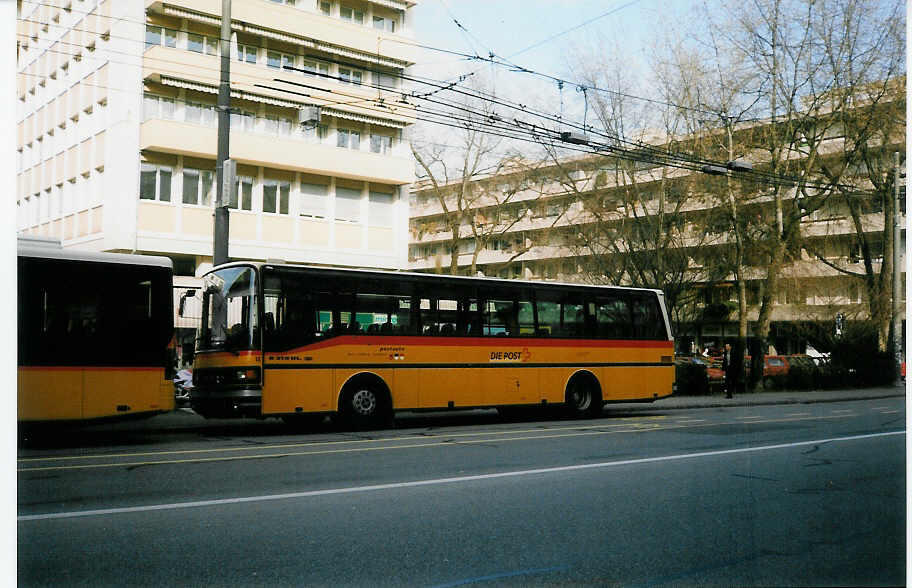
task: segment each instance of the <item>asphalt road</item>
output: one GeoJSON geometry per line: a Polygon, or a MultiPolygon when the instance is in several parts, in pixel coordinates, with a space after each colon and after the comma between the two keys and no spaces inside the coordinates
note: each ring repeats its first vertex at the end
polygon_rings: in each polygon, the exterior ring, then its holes
{"type": "Polygon", "coordinates": [[[354,433],[334,431],[297,435],[272,422],[202,423],[186,413],[160,417],[139,426],[122,425],[29,440],[18,453],[18,577],[20,585],[170,585],[451,586],[608,585],[645,586],[896,585],[905,583],[905,409],[903,397],[859,402],[663,411],[659,407],[586,421],[542,420],[503,422],[490,413],[400,419],[396,430],[354,433]]]}

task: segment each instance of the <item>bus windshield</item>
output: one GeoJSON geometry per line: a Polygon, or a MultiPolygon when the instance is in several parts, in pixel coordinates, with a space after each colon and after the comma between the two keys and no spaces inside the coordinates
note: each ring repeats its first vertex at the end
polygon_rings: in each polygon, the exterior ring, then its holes
{"type": "Polygon", "coordinates": [[[197,351],[226,350],[246,350],[259,348],[259,336],[256,291],[256,273],[253,267],[242,267],[223,268],[204,276],[204,287],[202,315],[197,340],[197,351]]]}

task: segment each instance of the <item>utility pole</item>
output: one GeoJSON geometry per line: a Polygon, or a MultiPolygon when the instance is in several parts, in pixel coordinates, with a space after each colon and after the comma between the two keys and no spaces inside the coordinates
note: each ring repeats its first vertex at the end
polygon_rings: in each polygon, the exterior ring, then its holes
{"type": "Polygon", "coordinates": [[[900,152],[894,152],[894,200],[893,211],[894,223],[893,246],[893,277],[892,300],[892,316],[893,348],[895,363],[896,383],[900,384],[900,372],[902,360],[902,320],[901,301],[902,249],[901,245],[902,223],[900,189],[901,174],[900,169],[900,152]]]}
{"type": "Polygon", "coordinates": [[[230,70],[231,0],[222,0],[221,27],[220,41],[221,67],[218,100],[218,135],[216,172],[217,176],[216,189],[216,199],[214,213],[213,246],[213,265],[218,265],[228,261],[229,212],[228,203],[231,194],[226,194],[225,181],[225,162],[229,156],[230,96],[230,70]]]}

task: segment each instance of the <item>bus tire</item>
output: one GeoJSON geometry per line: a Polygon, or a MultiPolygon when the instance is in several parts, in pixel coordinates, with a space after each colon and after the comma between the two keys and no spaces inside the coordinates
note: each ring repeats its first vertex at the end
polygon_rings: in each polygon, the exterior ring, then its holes
{"type": "Polygon", "coordinates": [[[392,415],[391,402],[388,393],[382,386],[365,378],[358,378],[345,385],[341,396],[339,410],[342,421],[346,426],[357,429],[366,428],[376,428],[390,424],[392,415]]]}
{"type": "Polygon", "coordinates": [[[602,413],[603,403],[600,387],[596,378],[591,373],[581,372],[574,375],[568,383],[565,398],[565,406],[567,414],[572,418],[596,417],[602,413]]]}

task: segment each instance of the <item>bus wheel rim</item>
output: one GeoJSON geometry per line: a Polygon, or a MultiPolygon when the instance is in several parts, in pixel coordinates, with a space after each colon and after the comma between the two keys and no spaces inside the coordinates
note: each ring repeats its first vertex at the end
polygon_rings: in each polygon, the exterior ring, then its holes
{"type": "Polygon", "coordinates": [[[591,396],[586,389],[580,386],[576,386],[572,394],[574,404],[578,410],[587,410],[591,402],[591,396]]]}
{"type": "Polygon", "coordinates": [[[372,414],[376,411],[377,405],[377,399],[375,394],[370,389],[362,389],[357,391],[356,391],[352,398],[351,404],[355,412],[362,416],[367,416],[372,414]]]}

